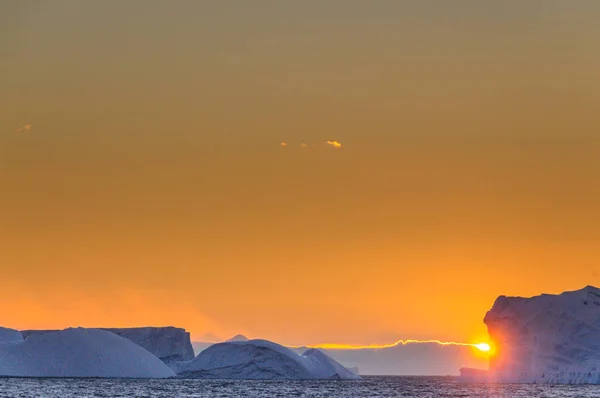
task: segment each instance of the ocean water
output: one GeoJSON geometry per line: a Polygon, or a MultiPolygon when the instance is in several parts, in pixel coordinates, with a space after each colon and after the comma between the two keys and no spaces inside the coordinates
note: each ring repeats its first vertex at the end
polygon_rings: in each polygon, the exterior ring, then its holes
{"type": "Polygon", "coordinates": [[[527,385],[521,384],[505,385],[460,383],[454,377],[366,377],[358,381],[229,381],[173,379],[163,380],[116,380],[92,379],[0,379],[0,397],[39,398],[137,397],[141,398],[166,397],[172,398],[181,397],[228,397],[251,398],[302,397],[353,398],[376,397],[381,398],[401,397],[405,398],[414,397],[482,398],[486,397],[517,398],[540,398],[571,397],[575,398],[600,397],[600,386],[575,386],[527,385]]]}

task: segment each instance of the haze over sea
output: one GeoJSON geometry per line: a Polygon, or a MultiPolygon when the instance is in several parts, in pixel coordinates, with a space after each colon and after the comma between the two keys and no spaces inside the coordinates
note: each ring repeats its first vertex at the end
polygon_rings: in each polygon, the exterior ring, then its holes
{"type": "Polygon", "coordinates": [[[600,385],[562,385],[558,386],[525,384],[479,384],[461,383],[454,377],[412,377],[392,376],[382,377],[370,376],[357,381],[287,381],[197,380],[127,380],[93,379],[0,379],[0,397],[86,398],[91,397],[142,397],[146,398],[163,397],[218,397],[249,398],[298,397],[355,398],[376,397],[383,398],[402,397],[432,398],[436,397],[511,398],[596,397],[600,396],[600,385]]]}

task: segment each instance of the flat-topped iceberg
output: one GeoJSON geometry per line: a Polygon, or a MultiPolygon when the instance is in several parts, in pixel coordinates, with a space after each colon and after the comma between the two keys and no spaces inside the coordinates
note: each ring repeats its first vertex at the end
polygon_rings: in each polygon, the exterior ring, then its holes
{"type": "Polygon", "coordinates": [[[9,343],[15,343],[22,342],[23,338],[20,332],[16,330],[2,327],[0,327],[0,344],[9,343]]]}
{"type": "Polygon", "coordinates": [[[105,329],[129,340],[137,344],[146,349],[167,364],[172,362],[181,361],[188,361],[194,359],[194,351],[191,343],[190,334],[185,329],[172,327],[140,327],[136,328],[118,328],[105,329]]]}
{"type": "Polygon", "coordinates": [[[479,379],[489,381],[511,382],[576,384],[585,383],[600,384],[600,289],[589,286],[577,291],[567,292],[557,295],[544,294],[530,298],[500,296],[485,317],[489,335],[495,347],[495,353],[490,357],[489,372],[485,373],[464,369],[463,374],[466,379],[479,379]]]}
{"type": "Polygon", "coordinates": [[[65,377],[74,378],[87,377],[110,378],[164,378],[174,376],[174,372],[155,356],[140,346],[111,332],[98,329],[89,329],[77,328],[29,336],[26,340],[10,344],[0,344],[0,376],[23,377],[65,377]]]}
{"type": "Polygon", "coordinates": [[[216,344],[206,349],[180,370],[179,377],[222,379],[359,379],[358,375],[340,364],[319,350],[309,349],[303,354],[298,354],[287,348],[275,343],[264,340],[251,340],[249,341],[233,341],[216,344]]]}
{"type": "MultiPolygon", "coordinates": [[[[179,361],[188,361],[194,359],[195,355],[190,339],[190,335],[185,329],[172,327],[138,327],[134,328],[101,328],[123,337],[144,348],[156,356],[164,362],[168,364],[179,361]]],[[[56,330],[26,330],[21,332],[24,338],[31,336],[56,332],[56,330]]]]}

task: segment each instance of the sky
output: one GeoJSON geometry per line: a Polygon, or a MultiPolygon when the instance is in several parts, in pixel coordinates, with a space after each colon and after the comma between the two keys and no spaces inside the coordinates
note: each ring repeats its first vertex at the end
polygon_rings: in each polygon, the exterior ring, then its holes
{"type": "Polygon", "coordinates": [[[16,328],[111,327],[174,325],[187,328],[195,340],[241,333],[289,344],[383,344],[406,338],[475,342],[487,337],[483,317],[498,295],[534,295],[600,285],[600,111],[599,1],[593,0],[419,1],[380,0],[276,1],[108,0],[100,2],[23,0],[0,3],[0,300],[3,326],[16,328]]]}

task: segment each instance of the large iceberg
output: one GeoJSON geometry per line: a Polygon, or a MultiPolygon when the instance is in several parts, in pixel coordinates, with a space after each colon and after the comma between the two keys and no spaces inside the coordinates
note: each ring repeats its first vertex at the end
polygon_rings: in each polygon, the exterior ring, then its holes
{"type": "Polygon", "coordinates": [[[16,330],[2,327],[0,327],[0,344],[11,343],[15,343],[22,342],[23,338],[20,332],[16,330]]]}
{"type": "Polygon", "coordinates": [[[275,343],[264,340],[251,340],[249,341],[233,341],[216,344],[203,351],[192,361],[182,368],[179,373],[179,377],[223,379],[359,379],[358,375],[340,364],[319,350],[308,350],[303,354],[298,354],[287,348],[275,343]]]}
{"type": "Polygon", "coordinates": [[[195,358],[194,350],[191,343],[190,334],[185,329],[172,327],[141,327],[138,328],[105,329],[125,338],[139,345],[155,355],[164,362],[168,363],[178,361],[189,361],[195,358]]]}
{"type": "Polygon", "coordinates": [[[23,377],[67,377],[130,378],[162,378],[174,376],[174,372],[154,355],[138,345],[109,331],[97,329],[88,329],[78,328],[42,334],[32,335],[23,341],[10,344],[0,344],[0,376],[23,377]]]}
{"type": "MultiPolygon", "coordinates": [[[[179,361],[189,361],[195,358],[194,350],[192,346],[189,333],[184,329],[172,327],[139,327],[137,328],[103,328],[103,330],[112,332],[131,341],[144,348],[156,356],[164,362],[168,364],[179,361]]],[[[50,330],[27,330],[22,332],[25,339],[31,336],[45,334],[56,331],[50,330]]]]}
{"type": "MultiPolygon", "coordinates": [[[[563,293],[559,295],[544,294],[530,298],[500,296],[486,315],[484,321],[488,328],[488,332],[496,352],[490,359],[489,372],[484,379],[505,382],[564,383],[572,384],[587,383],[600,384],[600,289],[590,286],[581,290],[563,293]]],[[[466,374],[473,376],[473,371],[466,370],[466,374]]]]}

